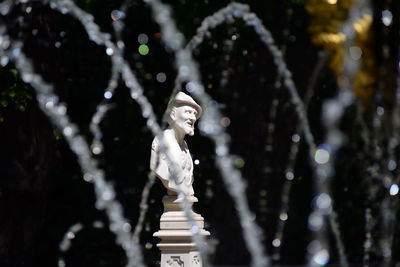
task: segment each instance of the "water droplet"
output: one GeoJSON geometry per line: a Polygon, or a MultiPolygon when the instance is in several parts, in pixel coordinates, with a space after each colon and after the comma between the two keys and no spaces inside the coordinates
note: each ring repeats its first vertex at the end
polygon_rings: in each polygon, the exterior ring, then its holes
{"type": "Polygon", "coordinates": [[[191,93],[195,91],[197,87],[195,83],[194,82],[190,82],[188,83],[187,83],[185,87],[188,92],[191,93]]]}
{"type": "Polygon", "coordinates": [[[102,196],[103,200],[108,201],[112,200],[114,197],[114,195],[112,191],[108,188],[107,188],[103,191],[102,196]]]}
{"type": "Polygon", "coordinates": [[[10,59],[6,56],[2,56],[0,60],[0,64],[3,68],[4,67],[8,64],[9,60],[10,59]]]}
{"type": "Polygon", "coordinates": [[[383,10],[385,11],[382,11],[382,23],[386,26],[390,26],[392,22],[393,16],[391,12],[392,11],[387,10],[383,10]]]}
{"type": "Polygon", "coordinates": [[[153,126],[154,124],[154,120],[152,119],[148,119],[146,123],[147,127],[149,127],[149,128],[153,126]]]}
{"type": "Polygon", "coordinates": [[[4,16],[8,14],[11,8],[10,7],[10,6],[6,1],[3,5],[3,2],[1,6],[0,4],[0,13],[4,16]]]}
{"type": "MultiPolygon", "coordinates": [[[[23,73],[22,76],[22,80],[27,83],[30,83],[33,79],[33,75],[30,73],[23,73]]],[[[47,109],[47,106],[46,107],[47,109]]]]}
{"type": "Polygon", "coordinates": [[[313,231],[317,231],[322,227],[323,223],[323,217],[320,213],[314,212],[312,212],[308,219],[308,223],[309,229],[313,231]]]}
{"type": "Polygon", "coordinates": [[[315,202],[317,208],[325,210],[326,209],[330,209],[331,207],[331,199],[329,195],[325,193],[323,193],[316,197],[315,202]]]}
{"type": "Polygon", "coordinates": [[[56,42],[55,45],[56,48],[60,48],[61,46],[61,42],[56,42]]]}
{"type": "Polygon", "coordinates": [[[106,54],[110,56],[114,54],[114,50],[113,49],[109,47],[109,48],[106,49],[106,54]]]}
{"type": "Polygon", "coordinates": [[[67,107],[63,104],[61,104],[57,107],[57,111],[59,115],[65,115],[67,111],[67,107]]]}
{"type": "Polygon", "coordinates": [[[32,7],[27,7],[25,11],[27,11],[25,12],[29,14],[32,10],[32,7]]]}
{"type": "Polygon", "coordinates": [[[296,143],[300,141],[300,135],[296,134],[293,134],[292,136],[292,140],[295,144],[296,143]]]}
{"type": "Polygon", "coordinates": [[[113,95],[112,92],[108,91],[107,90],[104,94],[104,98],[109,99],[111,99],[113,95]]]}
{"type": "Polygon", "coordinates": [[[362,54],[362,50],[357,46],[353,46],[349,48],[349,52],[350,56],[353,60],[359,60],[361,58],[362,54]]]}
{"type": "Polygon", "coordinates": [[[315,155],[315,161],[319,164],[324,164],[328,162],[330,157],[330,150],[328,146],[326,145],[319,145],[317,149],[315,155]]]}
{"type": "Polygon", "coordinates": [[[167,78],[166,74],[163,72],[161,72],[156,75],[156,80],[161,83],[165,82],[167,78]]]}
{"type": "Polygon", "coordinates": [[[380,106],[378,106],[376,111],[378,116],[383,116],[384,114],[384,108],[380,106]]]}
{"type": "Polygon", "coordinates": [[[145,107],[142,112],[142,116],[145,118],[148,118],[150,116],[151,112],[150,108],[149,107],[145,107]]]}
{"type": "Polygon", "coordinates": [[[124,223],[122,229],[123,227],[123,231],[126,232],[130,232],[131,230],[131,225],[128,223],[124,223]]]}
{"type": "Polygon", "coordinates": [[[285,176],[287,180],[293,180],[294,179],[294,175],[293,172],[289,171],[288,171],[285,176]]]}
{"type": "Polygon", "coordinates": [[[371,248],[372,244],[371,240],[366,240],[363,245],[364,248],[367,249],[371,248]]]}
{"type": "Polygon", "coordinates": [[[392,179],[391,181],[390,177],[386,176],[384,176],[382,180],[383,183],[386,188],[389,188],[392,184],[392,179]]]}
{"type": "Polygon", "coordinates": [[[67,136],[71,136],[73,134],[73,130],[72,127],[68,126],[63,129],[63,134],[67,136]]]}
{"type": "Polygon", "coordinates": [[[149,52],[149,47],[147,45],[143,44],[139,46],[138,50],[141,55],[147,55],[149,52]]]}
{"type": "Polygon", "coordinates": [[[196,234],[197,232],[198,234],[199,229],[200,228],[196,225],[193,225],[191,228],[192,232],[196,234]]]}
{"type": "Polygon", "coordinates": [[[113,21],[117,21],[124,18],[125,17],[125,13],[119,10],[113,10],[111,13],[111,17],[113,21]]]}
{"type": "Polygon", "coordinates": [[[58,267],[65,267],[66,265],[65,261],[63,259],[59,259],[58,262],[58,267]]]}
{"type": "Polygon", "coordinates": [[[238,168],[243,168],[245,164],[245,161],[241,158],[236,158],[234,162],[235,167],[238,168]]]}
{"type": "Polygon", "coordinates": [[[223,117],[220,122],[223,127],[228,127],[230,125],[231,121],[228,117],[223,117]]]}
{"type": "Polygon", "coordinates": [[[181,66],[179,68],[179,74],[183,77],[187,77],[189,74],[189,67],[185,65],[181,66]]]}
{"type": "Polygon", "coordinates": [[[105,228],[104,227],[104,223],[101,221],[94,221],[93,223],[93,227],[99,229],[105,228]]]}
{"type": "Polygon", "coordinates": [[[146,34],[142,33],[138,35],[138,39],[137,39],[140,44],[147,44],[148,40],[148,36],[146,34]]]}
{"type": "Polygon", "coordinates": [[[54,103],[52,101],[48,101],[47,103],[46,101],[45,107],[48,109],[50,109],[54,107],[54,103]]]}
{"type": "Polygon", "coordinates": [[[200,164],[200,160],[199,159],[195,159],[194,162],[195,165],[199,165],[200,164]]]}
{"type": "Polygon", "coordinates": [[[67,238],[70,239],[74,239],[75,238],[75,234],[72,232],[68,232],[67,234],[67,238]]]}
{"type": "Polygon", "coordinates": [[[118,48],[123,49],[125,46],[124,42],[122,41],[117,41],[117,44],[118,48]]]}
{"type": "Polygon", "coordinates": [[[329,259],[329,254],[327,250],[325,249],[323,249],[314,254],[313,259],[314,262],[320,265],[326,265],[328,263],[329,259]]]}
{"type": "Polygon", "coordinates": [[[98,155],[102,152],[103,148],[101,144],[102,143],[97,142],[93,144],[91,148],[92,152],[94,155],[98,155]]]}
{"type": "Polygon", "coordinates": [[[132,99],[137,99],[139,97],[139,93],[137,91],[133,91],[132,93],[131,91],[131,95],[132,99]]]}
{"type": "Polygon", "coordinates": [[[390,161],[389,159],[388,166],[388,170],[391,171],[395,170],[397,166],[397,165],[395,161],[391,159],[390,161]]]}
{"type": "Polygon", "coordinates": [[[280,239],[277,238],[272,241],[272,245],[275,247],[279,247],[281,244],[281,243],[280,239]]]}
{"type": "Polygon", "coordinates": [[[288,218],[288,214],[285,212],[284,212],[280,214],[279,217],[282,221],[286,221],[288,218]]]}
{"type": "Polygon", "coordinates": [[[93,180],[93,175],[89,173],[85,173],[83,177],[83,179],[87,182],[92,182],[93,180]]]}
{"type": "Polygon", "coordinates": [[[21,49],[20,48],[17,48],[13,49],[12,53],[14,57],[18,57],[20,55],[21,49]]]}
{"type": "Polygon", "coordinates": [[[399,186],[396,184],[392,184],[390,188],[390,195],[394,196],[398,194],[399,190],[399,186]]]}
{"type": "Polygon", "coordinates": [[[153,245],[152,243],[148,242],[145,244],[145,248],[149,250],[152,249],[153,245]]]}
{"type": "Polygon", "coordinates": [[[336,120],[342,115],[343,111],[339,105],[334,101],[333,100],[329,100],[323,104],[323,110],[324,114],[323,115],[325,120],[328,125],[336,120]]]}
{"type": "Polygon", "coordinates": [[[383,244],[383,248],[382,253],[383,257],[388,258],[392,256],[392,253],[390,245],[389,246],[388,242],[386,242],[383,244]]]}
{"type": "Polygon", "coordinates": [[[261,197],[266,197],[267,195],[267,191],[265,190],[261,190],[259,193],[261,197]]]}

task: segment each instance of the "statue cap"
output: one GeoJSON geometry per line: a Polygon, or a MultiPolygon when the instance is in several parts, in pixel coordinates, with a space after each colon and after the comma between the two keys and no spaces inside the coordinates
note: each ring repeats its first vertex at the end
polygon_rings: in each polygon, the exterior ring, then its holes
{"type": "Polygon", "coordinates": [[[198,120],[202,113],[202,109],[201,106],[196,103],[193,99],[193,98],[186,94],[182,92],[178,92],[175,97],[170,100],[168,104],[167,110],[167,114],[169,114],[174,106],[179,105],[188,105],[192,107],[197,111],[196,118],[198,120]]]}

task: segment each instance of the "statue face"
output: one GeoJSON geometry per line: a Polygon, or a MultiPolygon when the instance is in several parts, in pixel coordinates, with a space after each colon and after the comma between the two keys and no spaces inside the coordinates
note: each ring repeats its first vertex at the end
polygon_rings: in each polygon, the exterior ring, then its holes
{"type": "Polygon", "coordinates": [[[183,131],[185,135],[187,134],[191,136],[195,135],[194,134],[194,125],[197,118],[196,119],[197,111],[193,107],[186,105],[181,106],[175,107],[171,117],[174,122],[174,127],[175,127],[179,130],[183,131]]]}

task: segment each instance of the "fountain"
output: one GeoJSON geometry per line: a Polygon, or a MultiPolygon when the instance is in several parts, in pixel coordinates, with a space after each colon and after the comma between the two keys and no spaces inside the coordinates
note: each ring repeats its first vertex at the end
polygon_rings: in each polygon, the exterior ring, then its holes
{"type": "MultiPolygon", "coordinates": [[[[334,182],[341,170],[336,167],[343,165],[340,155],[347,147],[345,134],[339,123],[348,122],[347,111],[354,107],[357,115],[356,123],[362,127],[361,139],[373,149],[372,158],[368,152],[360,158],[368,159],[367,199],[372,204],[376,193],[383,191],[383,197],[376,197],[381,206],[359,207],[365,217],[365,235],[362,258],[365,265],[376,260],[387,265],[396,262],[392,248],[397,244],[395,228],[393,221],[398,203],[394,198],[398,192],[396,172],[397,165],[398,127],[397,102],[386,109],[387,102],[379,101],[370,128],[368,117],[369,108],[357,99],[359,77],[364,68],[360,60],[363,50],[358,43],[359,33],[372,13],[370,5],[357,1],[347,7],[348,18],[337,25],[340,32],[336,35],[328,34],[314,39],[336,44],[337,51],[344,51],[342,62],[335,71],[339,92],[323,101],[321,110],[324,134],[318,133],[308,114],[321,72],[328,60],[328,53],[321,52],[306,91],[300,94],[282,52],[278,47],[259,17],[246,5],[233,2],[223,7],[203,20],[196,33],[185,46],[185,37],[178,29],[170,7],[157,0],[148,0],[142,8],[149,9],[160,30],[155,38],[161,38],[166,50],[172,54],[176,74],[171,97],[181,96],[183,91],[191,95],[203,108],[203,115],[199,122],[200,133],[205,137],[203,143],[213,145],[213,160],[226,190],[236,212],[239,230],[248,254],[243,253],[243,258],[250,258],[252,266],[268,266],[273,263],[290,262],[290,255],[285,254],[285,247],[294,242],[287,234],[292,219],[295,189],[304,175],[313,176],[311,194],[300,199],[307,203],[305,210],[308,219],[304,226],[311,232],[301,248],[309,266],[318,266],[338,262],[342,267],[361,259],[351,255],[343,223],[346,219],[340,209],[340,199],[335,199],[334,182]],[[233,94],[232,99],[240,104],[225,103],[221,95],[227,96],[225,88],[230,71],[222,71],[220,89],[212,91],[213,83],[207,83],[196,61],[207,41],[226,23],[231,26],[236,21],[241,21],[241,29],[252,30],[275,65],[273,100],[259,98],[241,104],[242,96],[233,94]],[[241,108],[253,103],[258,109],[270,111],[270,121],[260,136],[267,136],[267,142],[261,153],[252,155],[260,160],[263,169],[260,181],[277,176],[282,178],[276,187],[281,189],[274,213],[267,210],[270,191],[265,190],[267,182],[251,181],[256,177],[246,177],[243,173],[251,173],[246,164],[252,164],[251,153],[259,152],[257,145],[239,153],[249,153],[245,161],[235,153],[240,144],[235,142],[233,129],[240,129],[225,111],[246,113],[241,108]],[[287,152],[280,170],[274,168],[274,159],[269,154],[276,152],[274,137],[287,152]],[[287,111],[291,112],[293,126],[280,137],[281,125],[275,121],[287,111]],[[299,167],[298,153],[309,160],[306,168],[299,167]],[[260,201],[260,213],[252,208],[253,201],[260,201]],[[257,192],[246,192],[248,186],[255,191],[257,184],[263,187],[257,192]],[[374,236],[372,231],[381,224],[382,232],[374,236]],[[239,110],[225,110],[224,106],[237,106],[239,110]],[[269,229],[260,226],[269,220],[269,229]]],[[[199,263],[201,258],[204,266],[211,265],[214,252],[210,247],[219,240],[213,230],[208,244],[204,238],[208,233],[202,228],[208,221],[192,211],[192,204],[197,201],[190,188],[170,186],[170,181],[157,171],[162,162],[152,155],[152,172],[139,179],[148,178],[140,197],[140,209],[134,220],[136,224],[132,232],[132,219],[125,216],[126,210],[112,181],[107,173],[103,158],[107,155],[107,134],[103,128],[113,110],[119,107],[115,99],[122,87],[126,87],[133,102],[137,104],[146,129],[157,141],[156,152],[165,156],[164,160],[171,168],[172,184],[179,185],[179,171],[173,153],[168,153],[171,143],[162,130],[167,122],[152,100],[157,99],[146,90],[145,82],[139,78],[128,55],[132,52],[124,37],[132,3],[127,1],[114,11],[110,10],[113,29],[109,32],[95,22],[95,17],[70,0],[58,0],[35,3],[21,0],[0,2],[0,61],[2,66],[13,64],[17,69],[22,80],[35,90],[38,106],[58,130],[75,155],[85,181],[94,184],[95,208],[104,212],[109,230],[115,235],[115,241],[124,251],[127,266],[140,266],[151,265],[140,247],[143,230],[147,228],[148,203],[157,175],[170,192],[163,200],[165,212],[161,218],[161,230],[154,234],[162,239],[159,245],[162,252],[161,266],[173,265],[186,266],[186,261],[199,263]],[[22,34],[13,34],[12,18],[21,9],[27,14],[39,6],[51,9],[61,18],[68,16],[78,23],[96,47],[103,49],[110,66],[110,76],[101,100],[90,117],[89,126],[74,122],[71,115],[73,108],[60,94],[56,86],[38,71],[37,62],[28,56],[29,49],[22,34]],[[171,252],[170,246],[183,230],[185,234],[180,242],[188,251],[171,252]],[[176,222],[170,215],[179,213],[180,222],[176,222]]],[[[74,249],[73,240],[81,235],[89,226],[77,222],[68,229],[60,244],[60,250],[65,254],[74,249]]],[[[236,31],[224,43],[225,61],[232,60],[233,43],[242,32],[236,31]]],[[[147,35],[142,33],[139,37],[139,54],[145,56],[149,52],[147,35]]],[[[156,79],[161,83],[173,75],[159,72],[156,79]]],[[[210,171],[203,174],[209,186],[213,183],[210,171]]],[[[325,1],[328,8],[343,4],[336,1],[325,1]]],[[[68,266],[68,256],[59,260],[58,266],[68,266]]],[[[312,0],[307,9],[322,8],[312,0]]],[[[384,25],[391,25],[386,11],[384,25]]],[[[260,114],[252,114],[251,118],[265,118],[260,114]]],[[[61,42],[57,41],[55,47],[62,48],[61,42]]],[[[204,160],[195,158],[195,165],[204,160]]],[[[251,94],[269,95],[255,91],[251,94]]],[[[377,92],[377,97],[387,92],[377,92]]],[[[241,55],[247,55],[248,51],[244,50],[241,55]]],[[[244,126],[246,130],[255,126],[244,126]]],[[[140,70],[139,61],[135,66],[140,70]]],[[[219,48],[215,42],[212,47],[219,48]]]]}

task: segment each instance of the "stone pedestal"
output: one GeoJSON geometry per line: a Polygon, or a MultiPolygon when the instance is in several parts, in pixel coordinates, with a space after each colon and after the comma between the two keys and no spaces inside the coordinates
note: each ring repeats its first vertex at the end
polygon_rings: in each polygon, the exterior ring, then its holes
{"type": "MultiPolygon", "coordinates": [[[[189,226],[188,220],[180,206],[181,200],[176,197],[178,196],[167,196],[169,195],[163,197],[164,211],[160,220],[160,230],[152,235],[159,238],[162,240],[157,245],[161,251],[161,267],[198,267],[202,266],[200,254],[195,244],[192,239],[193,234],[189,226]]],[[[209,231],[204,230],[204,220],[202,216],[196,213],[191,210],[192,219],[194,218],[198,233],[201,235],[206,236],[210,235],[209,231]]],[[[188,201],[191,206],[198,201],[196,197],[192,196],[188,196],[188,201]]]]}

